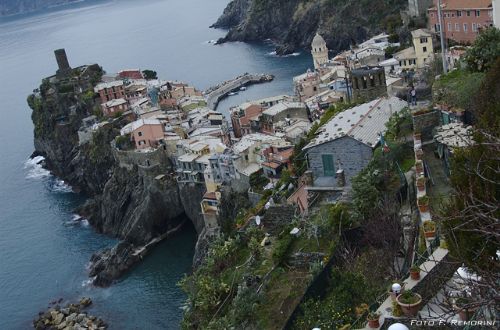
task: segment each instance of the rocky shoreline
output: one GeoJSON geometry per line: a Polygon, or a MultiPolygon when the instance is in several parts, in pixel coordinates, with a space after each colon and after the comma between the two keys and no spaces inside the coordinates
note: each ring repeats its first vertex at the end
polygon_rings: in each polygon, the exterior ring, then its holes
{"type": "Polygon", "coordinates": [[[63,307],[56,305],[45,312],[40,312],[38,318],[32,321],[34,328],[38,330],[52,329],[63,330],[81,330],[85,329],[98,330],[103,330],[108,328],[108,325],[101,319],[95,316],[89,314],[83,310],[91,305],[92,301],[90,298],[84,297],[77,303],[68,303],[63,307]]]}
{"type": "Polygon", "coordinates": [[[92,283],[97,286],[106,287],[112,284],[115,280],[119,278],[128,271],[141,260],[150,250],[164,239],[180,230],[187,221],[183,221],[176,227],[170,230],[166,233],[154,239],[145,245],[143,246],[136,246],[132,243],[123,241],[111,248],[99,251],[93,254],[90,261],[89,272],[89,276],[93,279],[92,283]]]}
{"type": "Polygon", "coordinates": [[[330,1],[314,0],[290,0],[286,1],[264,0],[234,0],[229,3],[221,16],[211,27],[229,30],[227,35],[219,40],[218,43],[237,41],[250,42],[271,39],[276,45],[276,51],[278,55],[284,55],[292,53],[300,49],[309,49],[312,40],[316,32],[320,32],[325,39],[330,50],[336,52],[349,48],[349,46],[366,40],[368,36],[382,32],[389,25],[391,20],[399,19],[399,11],[407,5],[407,0],[393,0],[389,1],[375,0],[370,1],[350,0],[334,0],[330,1]]]}
{"type": "MultiPolygon", "coordinates": [[[[141,168],[137,165],[122,164],[111,143],[126,123],[124,118],[113,118],[92,135],[92,140],[80,144],[79,130],[82,126],[83,119],[89,116],[95,107],[99,106],[98,100],[93,93],[94,86],[100,81],[104,71],[100,66],[93,64],[72,69],[72,75],[79,78],[69,81],[63,76],[57,75],[45,78],[40,86],[27,100],[32,112],[35,151],[32,156],[44,156],[43,167],[72,187],[73,191],[85,194],[89,198],[75,212],[88,220],[90,224],[97,232],[118,238],[122,241],[116,246],[97,253],[92,257],[90,273],[96,286],[109,286],[115,280],[136,264],[149,249],[145,249],[139,256],[135,254],[135,250],[140,249],[175,229],[187,219],[191,220],[200,237],[204,227],[200,204],[204,191],[201,187],[178,184],[175,178],[164,174],[173,172],[173,166],[170,161],[147,168],[141,168]],[[164,179],[157,179],[158,175],[163,175],[164,179]]],[[[198,253],[198,259],[203,257],[198,253]]]]}

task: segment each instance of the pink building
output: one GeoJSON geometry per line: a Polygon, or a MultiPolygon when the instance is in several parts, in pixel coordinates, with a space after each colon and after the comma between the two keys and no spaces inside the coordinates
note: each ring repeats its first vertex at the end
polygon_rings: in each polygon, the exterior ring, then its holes
{"type": "MultiPolygon", "coordinates": [[[[446,38],[465,44],[471,44],[476,38],[480,30],[493,25],[493,17],[492,0],[441,0],[442,6],[442,16],[443,30],[446,38]]],[[[434,0],[434,6],[428,9],[429,27],[433,32],[439,32],[440,28],[437,7],[438,0],[434,0]]]]}
{"type": "Polygon", "coordinates": [[[137,149],[143,149],[157,146],[160,140],[162,140],[165,138],[164,125],[160,120],[156,119],[141,119],[131,123],[122,129],[122,136],[130,132],[131,136],[135,143],[137,149]]]}
{"type": "Polygon", "coordinates": [[[101,105],[102,110],[104,115],[108,117],[114,116],[115,114],[127,112],[129,108],[128,102],[124,99],[122,98],[118,98],[120,99],[113,99],[102,104],[101,105]]]}
{"type": "Polygon", "coordinates": [[[99,93],[101,99],[101,103],[105,103],[112,100],[121,98],[125,99],[126,95],[124,86],[123,81],[119,80],[115,80],[117,81],[106,82],[98,84],[94,89],[95,93],[99,93]]]}

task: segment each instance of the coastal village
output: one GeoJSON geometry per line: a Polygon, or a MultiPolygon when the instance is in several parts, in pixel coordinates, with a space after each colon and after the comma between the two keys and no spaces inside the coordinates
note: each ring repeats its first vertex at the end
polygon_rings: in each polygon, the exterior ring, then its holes
{"type": "MultiPolygon", "coordinates": [[[[204,193],[198,205],[203,219],[203,236],[214,243],[200,269],[219,274],[224,285],[211,285],[203,298],[203,288],[193,289],[192,281],[207,276],[199,271],[182,281],[192,304],[185,321],[187,328],[226,328],[222,311],[230,305],[237,310],[238,297],[251,288],[256,311],[244,304],[247,313],[259,312],[269,330],[286,326],[301,329],[312,329],[316,319],[327,317],[309,315],[307,311],[320,309],[306,298],[331,276],[332,265],[341,263],[350,252],[371,260],[391,258],[383,275],[372,274],[378,283],[392,279],[389,290],[362,303],[354,298],[356,308],[335,309],[329,314],[338,329],[409,329],[417,317],[420,322],[446,322],[460,327],[479,315],[491,320],[491,308],[466,305],[476,298],[486,298],[493,293],[485,289],[476,294],[470,282],[478,279],[473,272],[452,262],[437,212],[437,205],[450,191],[453,157],[474,144],[471,109],[459,107],[444,96],[447,88],[435,89],[443,80],[434,76],[458,74],[465,65],[465,56],[483,32],[498,26],[498,8],[493,8],[491,0],[469,1],[443,1],[443,7],[437,9],[437,1],[409,0],[409,11],[402,14],[403,20],[426,15],[428,25],[410,30],[405,41],[391,33],[381,33],[338,54],[331,54],[319,30],[310,46],[313,67],[290,81],[292,93],[251,100],[231,108],[227,117],[217,109],[219,100],[243,92],[253,84],[267,83],[273,80],[272,75],[246,73],[203,91],[187,83],[159,78],[153,70],[124,69],[115,74],[104,73],[87,96],[99,101],[92,114],[84,118],[77,133],[80,147],[92,142],[100,129],[120,123],[119,132],[112,140],[113,157],[120,168],[155,172],[154,180],[175,180],[179,186],[198,186],[204,193]],[[355,240],[360,234],[356,222],[376,215],[377,219],[371,226],[385,232],[360,244],[374,247],[362,255],[358,246],[346,244],[345,250],[337,249],[344,240],[355,240]],[[394,250],[384,256],[374,253],[387,244],[394,250]],[[442,50],[440,32],[453,46],[442,50]],[[208,299],[208,308],[196,299],[208,299]],[[264,301],[256,296],[267,291],[264,301]],[[442,14],[444,21],[438,20],[438,9],[442,14]]],[[[62,48],[54,51],[59,69],[54,79],[71,80],[72,69],[62,48]]],[[[78,67],[81,76],[96,69],[92,66],[78,67]]],[[[61,116],[58,124],[65,125],[68,119],[61,116]]],[[[251,314],[246,314],[241,316],[246,323],[251,314]]],[[[345,275],[337,274],[337,280],[341,282],[345,275]]],[[[328,297],[318,303],[328,304],[328,297]]]]}

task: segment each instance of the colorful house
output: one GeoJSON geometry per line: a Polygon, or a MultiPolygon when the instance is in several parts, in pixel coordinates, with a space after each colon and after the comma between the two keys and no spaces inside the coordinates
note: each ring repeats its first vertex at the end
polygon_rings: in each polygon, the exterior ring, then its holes
{"type": "MultiPolygon", "coordinates": [[[[442,26],[445,37],[459,43],[470,44],[475,40],[480,30],[488,27],[493,26],[493,11],[492,0],[441,0],[442,6],[442,26]]],[[[437,0],[434,0],[434,6],[428,9],[428,23],[431,30],[436,33],[441,31],[437,7],[437,0]]]]}

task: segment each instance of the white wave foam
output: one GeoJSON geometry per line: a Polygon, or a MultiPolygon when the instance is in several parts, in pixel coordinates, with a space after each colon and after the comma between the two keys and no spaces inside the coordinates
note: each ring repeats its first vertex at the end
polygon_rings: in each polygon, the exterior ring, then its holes
{"type": "Polygon", "coordinates": [[[66,225],[71,226],[81,225],[83,227],[88,227],[89,225],[89,224],[88,220],[84,218],[77,214],[73,214],[71,220],[65,221],[66,225]]]}
{"type": "Polygon", "coordinates": [[[68,193],[73,192],[72,188],[68,185],[62,180],[58,179],[54,179],[56,180],[54,181],[51,188],[53,192],[68,193]]]}
{"type": "Polygon", "coordinates": [[[89,279],[82,281],[81,287],[82,286],[84,288],[89,288],[93,286],[93,282],[95,278],[95,275],[94,277],[90,277],[89,279]]]}
{"type": "Polygon", "coordinates": [[[295,52],[290,54],[284,55],[277,55],[277,52],[275,51],[273,51],[266,54],[269,56],[278,57],[282,57],[284,58],[289,57],[293,57],[301,55],[301,53],[299,52],[295,52]]]}
{"type": "Polygon", "coordinates": [[[51,175],[50,171],[46,170],[41,164],[45,158],[42,156],[38,156],[31,159],[29,159],[25,162],[24,167],[24,168],[28,170],[28,172],[26,178],[31,179],[38,179],[50,177],[51,175]]]}

